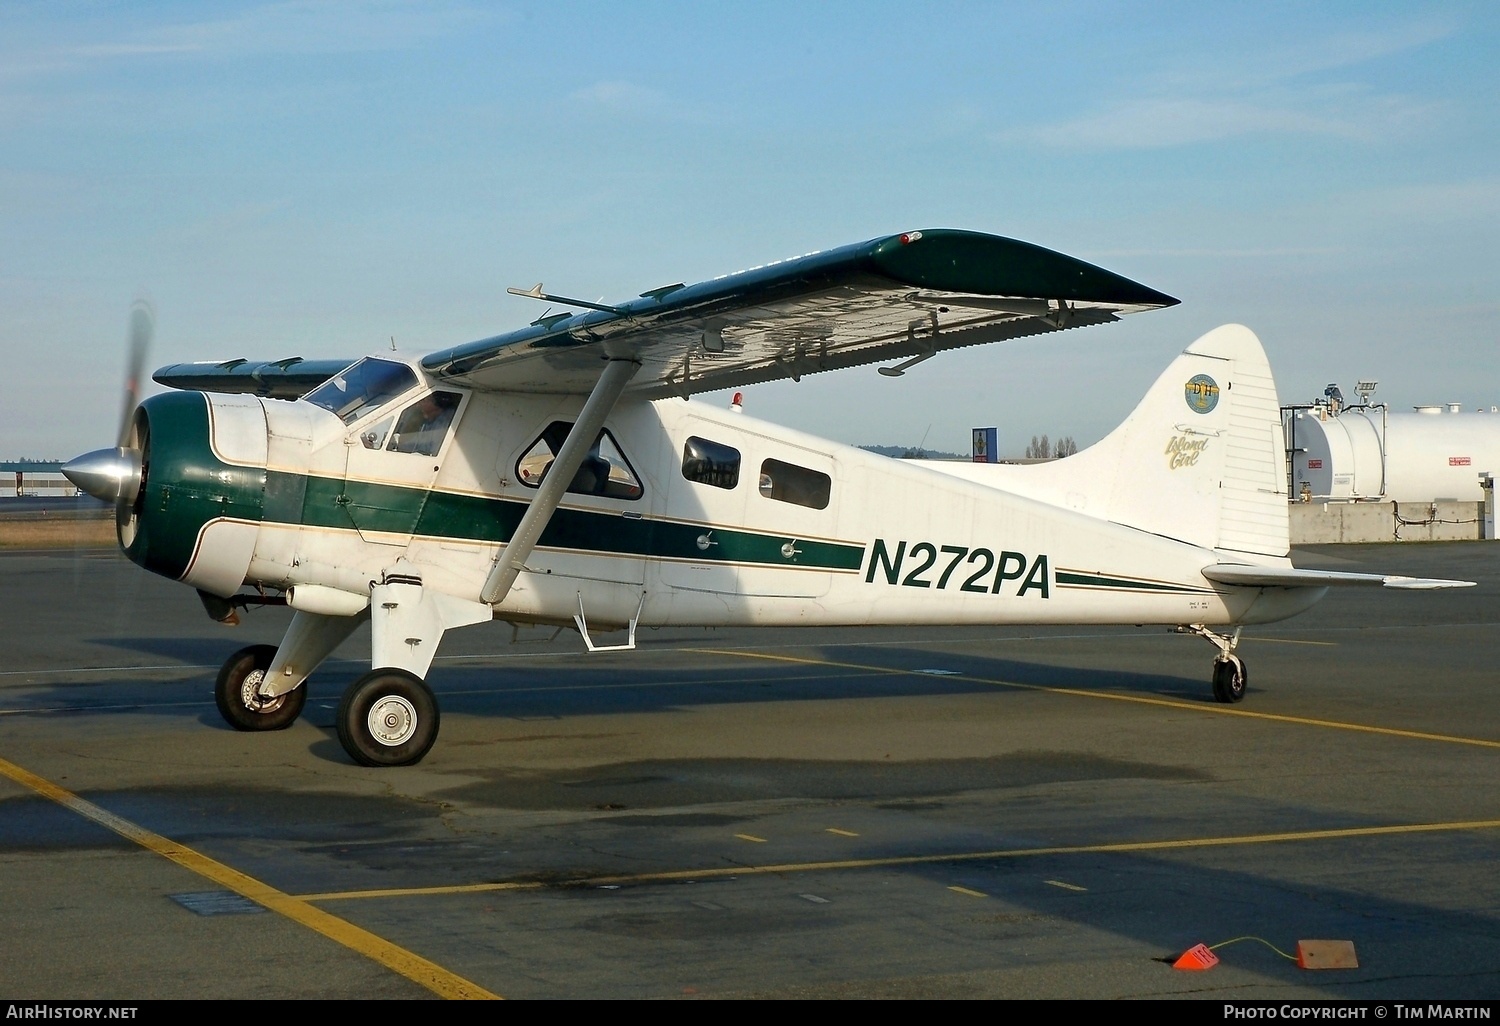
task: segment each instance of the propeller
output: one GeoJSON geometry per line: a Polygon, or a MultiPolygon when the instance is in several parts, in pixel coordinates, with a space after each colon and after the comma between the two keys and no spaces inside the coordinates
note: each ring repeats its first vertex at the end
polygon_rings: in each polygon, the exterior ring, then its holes
{"type": "Polygon", "coordinates": [[[147,300],[139,299],[130,310],[125,383],[121,421],[115,448],[96,450],[75,458],[61,468],[63,474],[80,490],[116,506],[116,523],[123,531],[130,523],[133,506],[141,488],[146,441],[144,437],[132,441],[134,415],[139,399],[141,377],[144,373],[154,332],[155,310],[147,300]]]}
{"type": "Polygon", "coordinates": [[[139,299],[132,305],[129,321],[126,373],[121,425],[117,438],[117,446],[124,448],[128,442],[132,419],[139,400],[140,381],[145,369],[154,333],[155,310],[146,299],[139,299]]]}

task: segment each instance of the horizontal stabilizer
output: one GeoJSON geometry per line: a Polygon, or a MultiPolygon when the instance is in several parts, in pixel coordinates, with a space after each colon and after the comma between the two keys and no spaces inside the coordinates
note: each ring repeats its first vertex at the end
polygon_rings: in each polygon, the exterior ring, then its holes
{"type": "Polygon", "coordinates": [[[1220,583],[1246,586],[1281,587],[1376,586],[1408,590],[1427,590],[1472,587],[1476,582],[1440,579],[1415,578],[1404,576],[1256,566],[1240,564],[1217,564],[1203,569],[1202,573],[1205,578],[1220,583]]]}

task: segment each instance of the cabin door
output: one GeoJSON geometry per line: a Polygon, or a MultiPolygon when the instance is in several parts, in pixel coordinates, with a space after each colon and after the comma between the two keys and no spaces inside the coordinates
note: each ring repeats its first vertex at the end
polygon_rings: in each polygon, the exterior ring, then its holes
{"type": "Polygon", "coordinates": [[[830,540],[835,535],[837,512],[832,493],[839,466],[831,456],[744,432],[729,433],[714,423],[688,421],[668,479],[668,515],[657,527],[662,583],[684,591],[743,596],[817,598],[829,592],[831,581],[830,540]]]}
{"type": "Polygon", "coordinates": [[[399,410],[359,425],[345,440],[347,455],[343,492],[337,498],[364,541],[406,547],[417,530],[464,398],[457,392],[434,391],[416,399],[399,410]]]}

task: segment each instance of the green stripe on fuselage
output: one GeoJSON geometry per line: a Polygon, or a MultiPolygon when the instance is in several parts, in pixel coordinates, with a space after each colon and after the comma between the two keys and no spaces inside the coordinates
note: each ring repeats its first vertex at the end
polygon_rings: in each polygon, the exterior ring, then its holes
{"type": "Polygon", "coordinates": [[[1116,589],[1166,593],[1212,593],[1213,589],[1196,587],[1168,582],[1151,581],[1113,577],[1100,574],[1086,573],[1059,569],[1055,573],[1055,581],[1060,586],[1068,586],[1116,589]]]}
{"type": "MultiPolygon", "coordinates": [[[[538,543],[542,547],[638,557],[854,571],[863,564],[864,545],[804,539],[790,534],[772,535],[692,523],[679,523],[624,516],[620,511],[557,508],[538,543]],[[787,542],[795,542],[796,554],[789,560],[781,550],[787,542]],[[697,543],[707,532],[712,543],[704,550],[697,543]]],[[[516,500],[464,494],[397,485],[307,476],[300,520],[274,515],[268,502],[268,521],[326,528],[347,529],[494,544],[509,542],[529,505],[516,500]]],[[[267,487],[281,493],[295,492],[294,482],[277,479],[302,476],[271,471],[267,487]]]]}
{"type": "MultiPolygon", "coordinates": [[[[186,572],[202,525],[218,518],[492,544],[509,542],[529,504],[518,500],[265,469],[224,462],[210,448],[207,401],[200,392],[171,392],[146,400],[152,432],[152,454],[136,536],[126,551],[133,561],[161,575],[178,579],[186,572]]],[[[863,544],[825,541],[622,515],[622,511],[558,508],[540,538],[539,546],[611,555],[827,570],[857,571],[864,561],[863,544]],[[790,559],[781,550],[790,541],[795,552],[790,559]],[[709,534],[711,545],[699,548],[702,536],[709,534]]]]}

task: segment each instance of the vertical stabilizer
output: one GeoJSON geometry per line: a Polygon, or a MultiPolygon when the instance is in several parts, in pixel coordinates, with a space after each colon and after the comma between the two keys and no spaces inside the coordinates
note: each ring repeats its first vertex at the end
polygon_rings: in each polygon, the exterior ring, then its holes
{"type": "Polygon", "coordinates": [[[1073,456],[1047,464],[1008,468],[1002,486],[1111,521],[1197,545],[1255,557],[1285,557],[1289,551],[1285,459],[1279,404],[1269,364],[1258,338],[1242,325],[1225,325],[1206,334],[1190,345],[1161,375],[1131,415],[1104,440],[1073,456]]]}

